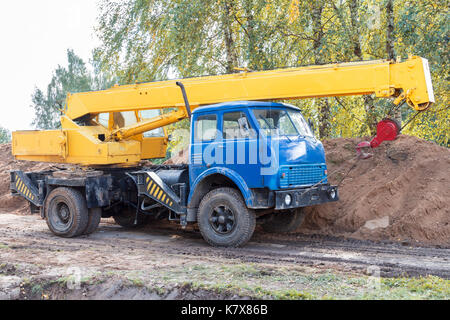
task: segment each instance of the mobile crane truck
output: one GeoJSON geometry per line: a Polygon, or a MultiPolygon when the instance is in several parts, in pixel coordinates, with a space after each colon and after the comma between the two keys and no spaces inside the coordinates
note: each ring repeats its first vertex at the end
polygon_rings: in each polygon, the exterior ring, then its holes
{"type": "MultiPolygon", "coordinates": [[[[103,91],[68,94],[59,130],[14,132],[12,136],[12,152],[17,160],[72,164],[76,167],[38,172],[11,171],[11,193],[28,199],[32,213],[40,213],[53,233],[62,237],[74,237],[95,232],[102,217],[113,217],[116,223],[127,228],[144,224],[150,216],[175,220],[183,226],[196,222],[203,237],[212,246],[241,247],[252,237],[257,219],[268,232],[291,232],[299,225],[303,217],[302,208],[339,200],[338,188],[328,183],[324,149],[297,107],[268,101],[320,97],[373,94],[377,97],[394,99],[396,105],[405,102],[416,110],[426,110],[434,101],[428,60],[411,55],[405,62],[380,60],[283,69],[258,72],[244,70],[240,73],[118,86],[103,91]],[[189,160],[188,165],[145,165],[142,160],[165,157],[169,140],[164,127],[187,118],[191,121],[189,160]]],[[[377,147],[382,141],[395,139],[400,130],[394,121],[387,119],[379,123],[376,136],[372,141],[363,143],[360,147],[377,147]]]]}

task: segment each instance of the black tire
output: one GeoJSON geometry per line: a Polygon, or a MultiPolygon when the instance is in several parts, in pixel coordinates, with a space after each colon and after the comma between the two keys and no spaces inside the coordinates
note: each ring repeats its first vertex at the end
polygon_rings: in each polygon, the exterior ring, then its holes
{"type": "Polygon", "coordinates": [[[55,235],[68,238],[79,236],[85,231],[88,225],[89,216],[85,197],[83,196],[81,192],[72,188],[60,187],[51,191],[47,197],[45,203],[45,214],[48,227],[55,235]]]}
{"type": "Polygon", "coordinates": [[[148,220],[147,216],[141,213],[138,213],[137,222],[135,225],[136,215],[136,209],[135,209],[131,207],[124,207],[119,210],[113,215],[113,218],[117,224],[125,228],[135,228],[140,227],[146,224],[148,220]]]}
{"type": "Polygon", "coordinates": [[[230,188],[218,188],[206,194],[199,205],[198,214],[198,226],[203,237],[211,246],[230,247],[237,247],[242,246],[249,241],[253,234],[255,229],[256,222],[255,213],[247,208],[240,193],[236,189],[230,188]]]}
{"type": "Polygon", "coordinates": [[[95,232],[101,220],[102,213],[102,209],[100,208],[92,208],[88,210],[88,216],[89,216],[88,220],[88,224],[85,231],[82,233],[85,235],[91,234],[91,233],[95,232]]]}
{"type": "Polygon", "coordinates": [[[295,231],[301,224],[304,220],[305,214],[301,207],[297,210],[274,213],[270,214],[270,216],[262,225],[263,230],[270,233],[287,233],[295,231]]]}

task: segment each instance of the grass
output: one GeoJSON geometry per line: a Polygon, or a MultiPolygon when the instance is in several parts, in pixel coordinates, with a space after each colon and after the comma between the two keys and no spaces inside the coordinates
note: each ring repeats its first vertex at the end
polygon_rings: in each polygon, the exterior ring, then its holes
{"type": "Polygon", "coordinates": [[[450,299],[450,281],[434,276],[426,276],[428,277],[410,278],[387,278],[381,279],[382,288],[389,292],[389,295],[398,299],[412,298],[425,299],[450,299]]]}
{"type": "Polygon", "coordinates": [[[139,287],[143,287],[145,286],[143,280],[138,278],[129,278],[127,279],[131,282],[132,286],[139,287]]]}
{"type": "MultiPolygon", "coordinates": [[[[333,270],[323,270],[297,265],[284,266],[244,263],[224,264],[219,261],[215,262],[201,263],[197,261],[186,261],[184,265],[179,264],[146,270],[97,272],[81,278],[79,284],[86,284],[94,287],[112,278],[125,279],[129,287],[141,288],[150,292],[155,292],[162,297],[177,288],[182,288],[192,291],[206,290],[222,297],[229,298],[237,296],[258,299],[302,300],[319,299],[402,299],[437,299],[446,300],[450,299],[450,280],[443,279],[435,276],[412,278],[407,277],[393,278],[376,278],[360,274],[340,272],[333,270]]],[[[67,287],[68,284],[74,284],[74,276],[62,276],[46,282],[38,281],[38,278],[22,279],[22,284],[29,286],[32,294],[36,296],[46,291],[48,286],[57,285],[67,287]]]]}
{"type": "MultiPolygon", "coordinates": [[[[372,288],[368,279],[364,277],[356,278],[347,278],[329,274],[316,277],[308,277],[311,282],[300,289],[285,289],[264,288],[260,286],[244,285],[235,284],[231,285],[218,284],[214,285],[205,285],[201,287],[204,289],[211,289],[228,293],[237,292],[241,295],[247,295],[255,298],[289,300],[334,299],[359,299],[363,300],[384,299],[442,299],[446,300],[450,298],[450,281],[438,277],[430,276],[423,278],[384,278],[380,279],[380,286],[372,288]]],[[[303,282],[307,283],[307,281],[298,281],[303,282]]]]}
{"type": "Polygon", "coordinates": [[[42,295],[43,289],[44,289],[42,285],[40,284],[36,284],[32,286],[31,291],[32,295],[42,295]]]}
{"type": "Polygon", "coordinates": [[[296,269],[282,267],[278,268],[271,266],[266,267],[252,264],[237,264],[235,265],[223,265],[218,267],[213,265],[202,265],[192,266],[187,269],[170,268],[164,271],[153,274],[153,278],[149,280],[147,287],[151,286],[155,288],[170,285],[177,285],[188,286],[195,290],[210,290],[228,296],[238,295],[242,297],[246,296],[261,299],[285,299],[294,300],[317,299],[450,299],[450,281],[437,277],[431,276],[420,278],[381,278],[377,279],[363,275],[348,274],[331,271],[318,273],[300,268],[296,269]]]}

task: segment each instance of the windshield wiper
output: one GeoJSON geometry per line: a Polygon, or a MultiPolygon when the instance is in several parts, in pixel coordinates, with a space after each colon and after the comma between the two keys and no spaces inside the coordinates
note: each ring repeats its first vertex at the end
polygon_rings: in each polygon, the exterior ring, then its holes
{"type": "Polygon", "coordinates": [[[292,142],[291,137],[290,139],[289,135],[285,134],[282,134],[290,141],[288,142],[292,142]]]}

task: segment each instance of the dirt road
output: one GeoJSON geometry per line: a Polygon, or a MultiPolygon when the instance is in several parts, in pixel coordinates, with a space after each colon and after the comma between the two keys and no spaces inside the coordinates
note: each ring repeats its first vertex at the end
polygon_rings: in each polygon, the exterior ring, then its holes
{"type": "Polygon", "coordinates": [[[107,221],[102,223],[98,231],[91,235],[73,239],[65,239],[57,237],[50,233],[44,220],[37,216],[24,216],[8,214],[0,214],[0,263],[6,271],[12,268],[14,272],[9,272],[17,281],[26,277],[62,277],[78,271],[84,279],[99,275],[113,277],[123,273],[139,282],[150,282],[160,287],[190,283],[197,281],[201,283],[217,283],[223,277],[223,283],[228,282],[226,278],[239,273],[246,279],[255,272],[259,278],[276,274],[288,277],[279,281],[289,287],[289,281],[296,283],[299,279],[288,279],[293,273],[304,274],[325,274],[329,273],[363,275],[379,275],[383,277],[432,275],[450,279],[450,248],[412,247],[399,244],[336,239],[330,237],[287,235],[271,235],[257,232],[250,243],[243,248],[234,249],[212,248],[205,243],[198,232],[191,230],[182,231],[176,228],[148,226],[139,230],[126,230],[107,221]],[[215,273],[222,268],[223,272],[215,273]]]}

